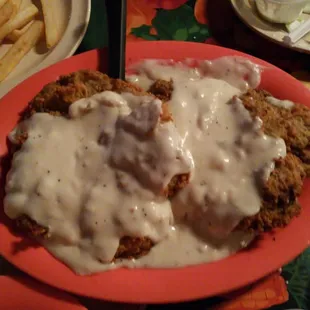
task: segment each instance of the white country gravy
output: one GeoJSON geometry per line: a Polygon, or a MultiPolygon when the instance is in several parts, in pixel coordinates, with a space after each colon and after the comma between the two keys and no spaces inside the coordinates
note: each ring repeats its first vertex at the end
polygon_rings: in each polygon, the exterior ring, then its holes
{"type": "Polygon", "coordinates": [[[268,96],[266,99],[268,103],[280,108],[288,109],[289,110],[293,108],[294,107],[294,103],[292,101],[286,100],[282,100],[275,98],[271,96],[268,96]]]}
{"type": "Polygon", "coordinates": [[[268,178],[274,167],[274,159],[286,156],[286,148],[283,140],[266,136],[262,133],[260,119],[252,119],[237,96],[251,87],[256,87],[260,82],[260,68],[243,58],[226,57],[211,61],[187,61],[187,65],[153,60],[145,60],[134,67],[135,74],[127,78],[147,88],[157,79],[173,80],[173,90],[169,106],[174,122],[161,122],[162,106],[160,100],[145,96],[137,96],[127,93],[118,94],[108,91],[77,101],[70,106],[69,118],[38,113],[18,125],[9,137],[13,140],[25,130],[29,137],[14,156],[6,185],[5,212],[12,219],[24,214],[49,229],[50,239],[43,241],[45,248],[81,275],[123,266],[132,267],[175,267],[213,261],[226,257],[246,246],[253,239],[253,235],[232,231],[242,219],[259,212],[261,203],[260,187],[268,178]],[[156,244],[147,255],[135,260],[125,260],[109,263],[113,258],[122,236],[149,237],[156,244]],[[165,197],[164,190],[175,175],[190,173],[190,183],[170,200],[165,197]]]}

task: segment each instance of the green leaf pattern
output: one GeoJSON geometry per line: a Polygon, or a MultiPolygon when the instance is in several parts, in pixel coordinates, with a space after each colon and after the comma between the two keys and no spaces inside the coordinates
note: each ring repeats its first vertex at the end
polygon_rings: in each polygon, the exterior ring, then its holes
{"type": "Polygon", "coordinates": [[[137,37],[142,38],[146,40],[169,40],[184,41],[205,42],[210,36],[209,29],[207,25],[201,24],[197,21],[194,15],[194,11],[193,6],[188,3],[175,9],[169,10],[157,9],[157,13],[155,17],[152,21],[152,25],[142,25],[139,27],[131,29],[131,33],[137,37]],[[157,34],[156,35],[151,33],[151,28],[154,28],[157,34]]]}
{"type": "Polygon", "coordinates": [[[309,248],[293,261],[287,265],[283,269],[283,275],[287,281],[287,285],[290,295],[294,300],[299,308],[304,309],[309,309],[310,303],[310,248],[309,248]]]}

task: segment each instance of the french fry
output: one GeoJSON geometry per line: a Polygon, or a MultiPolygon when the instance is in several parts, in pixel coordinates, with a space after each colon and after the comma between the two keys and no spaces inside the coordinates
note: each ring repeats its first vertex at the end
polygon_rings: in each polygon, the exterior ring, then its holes
{"type": "Polygon", "coordinates": [[[45,32],[47,47],[50,48],[54,47],[58,42],[60,39],[62,34],[61,31],[59,24],[57,22],[57,18],[55,6],[55,1],[47,0],[40,0],[42,8],[44,20],[45,28],[45,32]]]}
{"type": "MultiPolygon", "coordinates": [[[[5,37],[12,42],[16,42],[21,36],[21,35],[25,33],[26,31],[30,26],[33,22],[33,20],[31,21],[23,27],[19,29],[14,30],[9,34],[5,37]]],[[[23,0],[10,0],[12,1],[14,6],[15,6],[15,9],[10,19],[14,18],[18,13],[20,11],[23,9],[24,9],[29,5],[28,3],[25,7],[24,4],[25,4],[23,0]]]]}
{"type": "Polygon", "coordinates": [[[0,0],[0,8],[8,1],[6,0],[0,0]]]}
{"type": "Polygon", "coordinates": [[[4,80],[19,63],[24,56],[36,45],[40,38],[43,32],[44,28],[44,23],[41,21],[34,21],[32,25],[29,28],[7,52],[0,60],[0,82],[4,80]]]}
{"type": "Polygon", "coordinates": [[[19,10],[21,6],[22,0],[12,0],[14,5],[16,6],[18,10],[19,10]]]}
{"type": "Polygon", "coordinates": [[[7,22],[1,27],[0,28],[0,41],[1,41],[10,33],[16,29],[18,29],[22,27],[28,23],[33,19],[35,15],[37,15],[39,11],[37,7],[35,5],[31,4],[25,10],[18,12],[18,14],[12,19],[11,19],[7,22]]]}
{"type": "Polygon", "coordinates": [[[14,8],[13,14],[11,15],[10,19],[14,18],[17,14],[19,11],[21,6],[22,0],[11,0],[13,4],[14,8]]]}
{"type": "Polygon", "coordinates": [[[9,19],[10,20],[12,20],[18,13],[19,12],[22,0],[10,0],[12,3],[13,7],[13,11],[9,19]]]}
{"type": "Polygon", "coordinates": [[[10,18],[14,11],[14,6],[12,0],[7,0],[4,4],[0,9],[0,27],[6,23],[10,18]]]}
{"type": "Polygon", "coordinates": [[[33,24],[34,20],[32,20],[22,28],[21,29],[17,29],[13,31],[9,34],[5,37],[12,42],[16,42],[29,28],[29,27],[33,24]]]}
{"type": "Polygon", "coordinates": [[[22,0],[21,3],[20,9],[23,10],[28,6],[29,6],[29,0],[22,0]]]}

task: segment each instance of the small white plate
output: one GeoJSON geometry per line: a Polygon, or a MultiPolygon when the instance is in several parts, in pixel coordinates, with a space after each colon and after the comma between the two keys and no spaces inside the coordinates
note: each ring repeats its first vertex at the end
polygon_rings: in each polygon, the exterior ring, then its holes
{"type": "MultiPolygon", "coordinates": [[[[290,46],[284,43],[283,40],[284,36],[288,34],[284,24],[269,23],[269,22],[260,17],[256,7],[255,0],[231,0],[232,5],[235,11],[240,18],[251,28],[258,33],[271,40],[277,43],[286,47],[306,53],[310,53],[310,43],[309,36],[307,36],[290,46]]],[[[310,15],[306,14],[302,14],[301,18],[306,19],[310,18],[310,15]]]]}
{"type": "MultiPolygon", "coordinates": [[[[0,98],[2,97],[10,90],[18,84],[36,72],[57,62],[72,55],[76,50],[84,37],[90,18],[91,4],[91,0],[50,0],[55,2],[58,13],[58,21],[64,30],[62,38],[56,46],[52,50],[48,51],[44,41],[30,51],[7,78],[7,79],[0,83],[0,98]]],[[[0,46],[0,57],[7,51],[10,46],[9,44],[0,46]]],[[[23,5],[31,2],[40,7],[39,0],[25,0],[23,5]]]]}

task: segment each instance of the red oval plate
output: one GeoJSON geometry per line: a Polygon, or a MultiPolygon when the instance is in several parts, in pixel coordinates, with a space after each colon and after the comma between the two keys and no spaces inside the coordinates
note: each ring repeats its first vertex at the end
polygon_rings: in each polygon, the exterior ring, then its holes
{"type": "Polygon", "coordinates": [[[21,309],[26,310],[78,310],[88,310],[83,306],[72,296],[68,294],[34,280],[29,277],[19,276],[10,277],[6,276],[0,276],[0,309],[11,310],[21,309]]]}
{"type": "MultiPolygon", "coordinates": [[[[289,226],[272,234],[264,234],[260,240],[250,249],[238,253],[226,259],[213,263],[194,266],[178,269],[121,269],[89,276],[78,276],[51,255],[42,247],[28,247],[30,241],[15,235],[10,228],[10,223],[4,215],[1,206],[0,223],[0,253],[8,260],[19,268],[36,278],[53,286],[79,294],[112,301],[140,303],[156,303],[177,302],[218,295],[244,286],[270,273],[291,260],[301,252],[309,245],[310,235],[310,193],[310,182],[306,181],[303,194],[300,200],[304,210],[300,216],[293,220],[289,226]]],[[[181,60],[185,58],[212,59],[228,55],[236,55],[243,56],[265,67],[262,78],[261,87],[269,91],[279,98],[287,99],[307,105],[310,103],[310,91],[294,78],[277,68],[263,61],[239,52],[211,45],[179,42],[157,42],[141,42],[128,44],[127,51],[127,65],[145,58],[156,58],[181,60]]],[[[29,100],[47,83],[54,80],[61,74],[66,74],[83,68],[96,69],[106,67],[104,51],[94,50],[63,61],[36,74],[18,86],[0,101],[0,155],[6,153],[6,136],[16,123],[18,119],[18,114],[26,105],[29,100]]]]}

